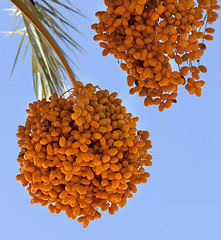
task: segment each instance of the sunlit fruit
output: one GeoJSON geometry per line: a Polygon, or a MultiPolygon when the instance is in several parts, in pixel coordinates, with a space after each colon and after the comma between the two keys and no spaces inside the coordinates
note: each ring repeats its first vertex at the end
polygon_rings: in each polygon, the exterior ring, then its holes
{"type": "Polygon", "coordinates": [[[99,23],[91,25],[97,34],[93,37],[95,41],[100,41],[100,47],[104,48],[102,55],[113,54],[120,63],[121,68],[128,73],[127,83],[130,88],[130,94],[138,93],[140,97],[145,97],[144,106],[154,105],[158,105],[160,111],[170,107],[173,103],[177,103],[176,99],[179,85],[185,85],[185,89],[197,96],[201,96],[201,88],[205,83],[199,76],[207,71],[206,67],[200,64],[201,57],[202,57],[206,48],[205,41],[212,41],[215,30],[209,26],[217,20],[218,16],[216,12],[221,7],[217,4],[217,0],[199,0],[196,2],[192,0],[104,0],[107,10],[97,12],[96,15],[99,19],[99,23]],[[187,82],[188,78],[192,78],[191,85],[187,82]]]}
{"type": "Polygon", "coordinates": [[[151,147],[148,131],[138,131],[136,125],[138,118],[127,112],[116,92],[110,94],[107,90],[102,90],[91,84],[84,86],[81,82],[77,82],[75,88],[71,89],[67,98],[60,98],[54,93],[49,100],[43,99],[29,104],[28,115],[24,126],[19,126],[17,136],[19,138],[18,145],[21,149],[17,160],[20,165],[20,173],[16,178],[28,190],[32,204],[38,203],[44,206],[48,205],[49,212],[58,214],[63,210],[69,218],[75,219],[85,227],[93,220],[101,217],[100,211],[108,211],[112,216],[119,208],[125,206],[127,199],[132,197],[137,190],[136,184],[146,183],[150,173],[145,171],[145,166],[151,166],[152,156],[146,153],[151,147]]]}

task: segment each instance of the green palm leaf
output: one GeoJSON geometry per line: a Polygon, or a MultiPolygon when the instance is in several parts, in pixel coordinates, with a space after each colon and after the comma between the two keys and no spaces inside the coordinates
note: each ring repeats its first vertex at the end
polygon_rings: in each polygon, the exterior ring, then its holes
{"type": "MultiPolygon", "coordinates": [[[[7,32],[11,37],[15,34],[19,34],[22,36],[12,69],[11,74],[12,75],[14,70],[23,45],[25,45],[25,39],[26,43],[24,54],[22,61],[23,61],[27,52],[29,46],[31,46],[32,54],[32,68],[33,84],[37,99],[47,98],[55,92],[60,96],[65,91],[69,88],[64,69],[51,48],[46,41],[32,24],[15,6],[6,10],[10,11],[12,18],[11,22],[18,22],[13,32],[7,32]],[[22,24],[24,27],[20,28],[22,24]],[[28,36],[28,38],[24,37],[28,36]]],[[[52,34],[56,40],[60,42],[63,49],[63,45],[73,55],[75,54],[74,49],[83,54],[84,52],[80,45],[69,36],[68,31],[72,29],[81,34],[77,28],[61,13],[61,9],[71,13],[73,15],[83,16],[81,12],[70,2],[67,0],[63,0],[62,2],[55,0],[42,0],[39,2],[35,1],[35,7],[29,7],[32,11],[34,15],[38,17],[38,18],[52,34]]],[[[66,58],[71,64],[76,66],[69,55],[63,52],[66,58]]],[[[29,6],[25,0],[22,0],[25,4],[29,6]]]]}

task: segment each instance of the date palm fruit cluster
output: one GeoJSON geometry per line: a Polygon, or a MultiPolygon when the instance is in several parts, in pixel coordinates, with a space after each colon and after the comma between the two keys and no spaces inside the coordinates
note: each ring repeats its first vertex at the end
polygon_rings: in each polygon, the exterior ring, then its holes
{"type": "Polygon", "coordinates": [[[104,48],[102,55],[105,56],[109,53],[114,55],[116,59],[121,62],[120,67],[128,73],[127,83],[130,88],[130,94],[138,93],[140,97],[145,97],[144,106],[154,105],[158,105],[160,111],[170,107],[173,102],[176,102],[177,93],[179,85],[185,85],[185,89],[191,94],[201,97],[201,88],[205,83],[199,76],[200,72],[204,73],[207,71],[206,67],[200,64],[200,60],[206,48],[205,40],[209,41],[213,40],[214,29],[208,26],[216,21],[218,17],[216,10],[221,9],[216,0],[189,0],[104,0],[107,7],[106,11],[100,11],[95,14],[99,19],[99,23],[91,26],[97,33],[94,37],[94,41],[100,41],[100,47],[104,48]],[[174,65],[177,66],[175,70],[174,65]]]}
{"type": "Polygon", "coordinates": [[[18,144],[21,149],[17,160],[20,165],[20,173],[16,177],[28,191],[32,198],[31,203],[38,203],[44,206],[48,205],[49,211],[57,214],[64,210],[69,218],[76,219],[86,228],[91,220],[102,217],[98,210],[108,211],[112,216],[116,210],[125,206],[127,199],[132,197],[137,190],[136,184],[146,183],[149,175],[145,170],[144,166],[151,166],[152,156],[146,153],[152,146],[148,138],[150,134],[146,131],[138,131],[136,127],[137,118],[126,112],[126,108],[121,105],[122,101],[117,97],[117,93],[109,94],[108,90],[101,90],[91,84],[84,85],[78,81],[68,98],[59,98],[54,93],[47,102],[45,98],[29,104],[28,115],[25,126],[19,126],[17,135],[19,139],[18,144]]]}

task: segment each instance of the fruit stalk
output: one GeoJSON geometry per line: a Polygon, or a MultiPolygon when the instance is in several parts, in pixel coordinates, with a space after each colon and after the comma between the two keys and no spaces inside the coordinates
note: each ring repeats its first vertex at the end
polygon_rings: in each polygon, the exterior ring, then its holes
{"type": "Polygon", "coordinates": [[[54,39],[51,35],[43,25],[27,6],[21,1],[19,0],[10,0],[25,16],[29,19],[36,28],[44,37],[48,43],[54,51],[61,62],[73,86],[74,87],[76,83],[76,80],[74,75],[69,65],[60,48],[54,39]]]}

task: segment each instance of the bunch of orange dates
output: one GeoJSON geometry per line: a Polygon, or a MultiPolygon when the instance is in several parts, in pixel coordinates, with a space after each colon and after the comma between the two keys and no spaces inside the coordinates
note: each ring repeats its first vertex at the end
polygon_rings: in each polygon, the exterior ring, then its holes
{"type": "Polygon", "coordinates": [[[64,210],[69,218],[76,219],[86,228],[91,220],[101,218],[99,210],[108,211],[112,216],[119,207],[124,207],[128,198],[132,197],[137,190],[136,184],[146,183],[150,173],[145,171],[144,166],[152,166],[152,156],[146,153],[152,146],[148,138],[150,134],[146,131],[138,131],[136,127],[137,118],[126,112],[126,108],[121,105],[122,101],[117,97],[117,93],[110,94],[107,90],[102,90],[91,84],[84,86],[81,82],[77,82],[75,88],[69,91],[70,96],[66,99],[53,94],[48,101],[44,99],[29,104],[28,115],[25,126],[19,126],[17,135],[19,139],[18,144],[21,149],[17,160],[20,165],[20,173],[16,177],[28,191],[32,198],[31,203],[38,203],[44,206],[48,205],[49,211],[57,214],[64,210]]]}
{"type": "Polygon", "coordinates": [[[201,89],[205,82],[200,78],[201,73],[207,72],[207,68],[200,64],[200,60],[203,55],[206,48],[205,41],[212,41],[215,30],[209,26],[217,20],[218,16],[217,12],[220,8],[216,0],[199,0],[195,1],[191,0],[105,0],[107,10],[97,12],[96,15],[99,19],[99,23],[91,25],[97,34],[93,37],[95,41],[100,41],[100,47],[104,48],[102,53],[104,57],[109,53],[121,62],[120,67],[127,72],[127,83],[130,88],[130,94],[138,93],[140,97],[145,97],[144,106],[157,105],[161,112],[166,108],[170,108],[172,104],[177,102],[178,85],[185,85],[185,89],[191,94],[201,97],[201,89]]]}

